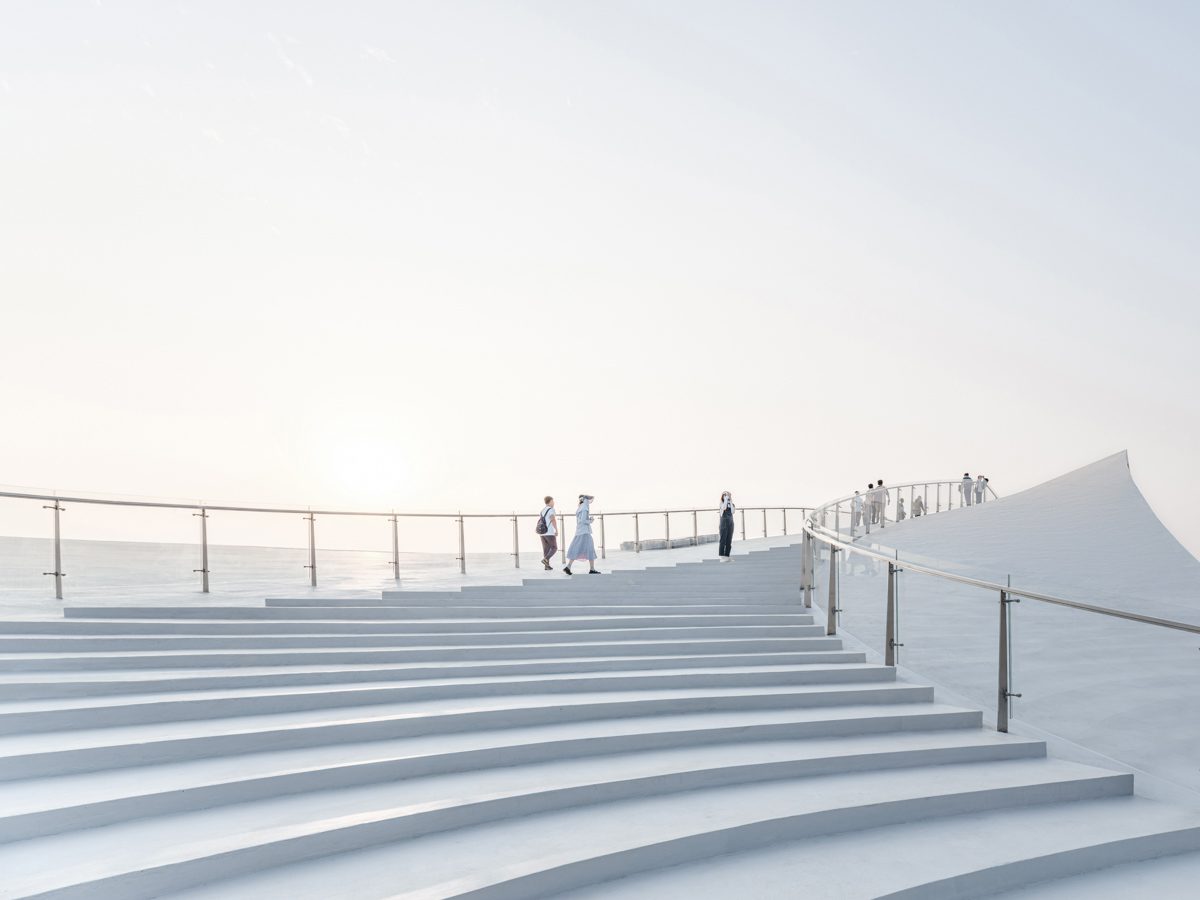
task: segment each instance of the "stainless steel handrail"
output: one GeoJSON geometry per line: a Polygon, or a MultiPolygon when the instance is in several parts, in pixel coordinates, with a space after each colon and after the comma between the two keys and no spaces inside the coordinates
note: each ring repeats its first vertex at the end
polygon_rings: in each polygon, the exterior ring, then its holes
{"type": "MultiPolygon", "coordinates": [[[[888,554],[855,543],[853,533],[848,541],[839,526],[834,530],[821,523],[827,520],[830,509],[834,509],[836,518],[841,506],[854,499],[854,494],[816,506],[803,523],[804,535],[802,585],[806,605],[810,606],[814,589],[815,541],[825,545],[830,549],[830,583],[827,616],[827,632],[836,633],[837,615],[840,611],[836,556],[841,551],[888,563],[888,612],[885,641],[885,657],[890,665],[895,665],[895,648],[899,646],[895,627],[895,575],[906,570],[960,584],[996,592],[1000,595],[1000,651],[998,689],[997,730],[1007,732],[1010,715],[1009,699],[1021,696],[1012,692],[1010,604],[1024,598],[1053,605],[1188,633],[1200,635],[1200,625],[1176,621],[1078,601],[1043,592],[954,573],[903,558],[898,550],[888,554]]],[[[960,483],[952,480],[907,483],[888,488],[896,490],[960,483]]]]}
{"type": "MultiPolygon", "coordinates": [[[[285,514],[345,516],[419,518],[511,518],[512,512],[482,513],[410,512],[333,509],[305,507],[260,507],[227,505],[198,502],[192,503],[140,500],[125,500],[69,496],[60,494],[41,494],[20,492],[0,491],[0,498],[25,499],[42,501],[151,508],[285,514]]],[[[678,514],[696,512],[718,512],[718,507],[689,507],[674,509],[656,509],[603,512],[609,516],[678,514]]],[[[813,507],[768,505],[743,507],[751,511],[810,511],[813,507]]],[[[523,517],[537,518],[538,512],[517,514],[523,517]]],[[[573,514],[568,510],[563,510],[562,515],[573,514]]]]}
{"type": "MultiPolygon", "coordinates": [[[[54,511],[54,538],[55,560],[54,571],[43,574],[55,576],[55,597],[63,599],[63,582],[60,516],[64,503],[194,511],[201,524],[201,568],[192,571],[201,575],[201,593],[209,593],[208,540],[208,519],[211,512],[299,515],[307,521],[308,563],[303,567],[309,570],[311,587],[317,586],[317,553],[314,522],[317,516],[372,517],[390,520],[392,533],[392,567],[395,580],[400,581],[398,519],[449,519],[457,524],[457,559],[462,575],[467,572],[465,523],[466,519],[509,519],[512,523],[512,555],[515,567],[520,568],[519,519],[537,520],[539,513],[410,512],[283,507],[249,506],[140,499],[134,500],[6,490],[0,492],[0,498],[33,500],[52,503],[47,508],[54,511]]],[[[596,512],[600,527],[600,554],[606,559],[606,517],[633,516],[636,551],[641,553],[640,516],[664,516],[668,538],[670,534],[670,516],[688,513],[692,515],[692,540],[698,541],[698,512],[719,513],[717,507],[693,507],[689,508],[596,512]]],[[[806,514],[812,507],[770,505],[742,508],[763,513],[763,537],[768,536],[767,514],[772,511],[782,513],[782,534],[787,535],[787,512],[792,511],[806,514]]],[[[574,516],[569,508],[560,511],[560,518],[566,520],[574,516]]],[[[565,561],[566,544],[564,540],[561,550],[565,561]]]]}

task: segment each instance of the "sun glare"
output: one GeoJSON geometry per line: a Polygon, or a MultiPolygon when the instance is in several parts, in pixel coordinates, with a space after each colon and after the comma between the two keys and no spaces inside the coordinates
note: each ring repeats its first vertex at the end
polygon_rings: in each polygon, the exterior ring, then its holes
{"type": "Polygon", "coordinates": [[[329,482],[340,502],[364,508],[386,510],[394,506],[401,491],[406,483],[406,467],[403,459],[391,448],[381,441],[364,441],[333,447],[326,467],[329,482]]]}

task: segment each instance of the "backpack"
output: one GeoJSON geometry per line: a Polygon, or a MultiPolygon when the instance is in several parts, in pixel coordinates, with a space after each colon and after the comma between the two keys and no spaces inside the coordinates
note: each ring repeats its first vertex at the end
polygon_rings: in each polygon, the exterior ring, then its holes
{"type": "Polygon", "coordinates": [[[550,510],[546,510],[541,514],[535,527],[535,532],[539,535],[546,535],[548,530],[547,512],[550,510]]]}

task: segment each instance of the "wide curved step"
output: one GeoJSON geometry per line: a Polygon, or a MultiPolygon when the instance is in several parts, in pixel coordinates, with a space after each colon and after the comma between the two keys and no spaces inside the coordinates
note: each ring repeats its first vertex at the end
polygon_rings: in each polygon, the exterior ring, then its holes
{"type": "Polygon", "coordinates": [[[771,667],[763,669],[727,667],[713,670],[634,670],[630,672],[448,678],[390,682],[361,687],[325,684],[270,688],[221,688],[199,691],[79,699],[0,702],[0,735],[270,714],[347,707],[375,706],[382,704],[503,696],[574,694],[685,689],[769,688],[790,685],[840,685],[895,682],[894,669],[866,664],[839,664],[823,666],[771,667]]]}
{"type": "Polygon", "coordinates": [[[1195,895],[1200,855],[1191,856],[1187,881],[1174,871],[1162,886],[1186,886],[1186,893],[1154,889],[1153,873],[1161,870],[1159,863],[1123,878],[1118,870],[1108,869],[1083,879],[1068,877],[1123,862],[1200,850],[1200,817],[1195,812],[1130,796],[1063,804],[1051,804],[974,813],[774,845],[629,877],[619,878],[563,895],[564,900],[627,900],[659,896],[687,896],[700,900],[726,898],[748,890],[760,900],[791,900],[802,883],[807,895],[855,900],[938,900],[958,898],[1009,896],[1006,890],[1052,879],[1068,879],[1015,892],[1012,899],[1039,898],[1183,898],[1195,895]]]}
{"type": "MultiPolygon", "coordinates": [[[[485,891],[481,896],[531,896],[577,888],[611,874],[706,858],[719,846],[753,846],[778,840],[923,819],[966,811],[1128,794],[1131,777],[1044,759],[1018,759],[812,776],[790,772],[784,747],[784,763],[772,752],[741,769],[720,764],[681,769],[678,754],[658,754],[646,759],[575,760],[474,773],[469,783],[455,775],[407,783],[393,794],[375,789],[251,806],[244,821],[233,808],[193,815],[167,833],[152,819],[0,847],[0,864],[14,885],[36,897],[136,896],[250,874],[257,896],[344,896],[348,871],[354,870],[355,897],[396,896],[396,872],[405,872],[406,896],[446,896],[485,891]],[[56,857],[82,860],[70,867],[30,863],[35,856],[52,864],[56,857]],[[760,779],[762,765],[779,777],[760,779]],[[98,851],[125,845],[124,854],[98,851]],[[260,875],[265,860],[277,868],[260,875]]],[[[209,884],[210,896],[248,896],[238,884],[209,884]]]]}
{"type": "MultiPolygon", "coordinates": [[[[784,840],[928,819],[969,811],[1102,798],[1129,793],[1129,777],[1049,760],[1020,759],[781,779],[611,798],[591,785],[570,796],[523,797],[524,815],[414,834],[403,809],[381,811],[381,817],[350,826],[379,844],[314,860],[323,840],[310,832],[296,835],[290,849],[298,861],[266,871],[226,857],[221,864],[246,868],[182,896],[235,898],[272,896],[381,898],[386,897],[524,897],[553,895],[632,872],[695,861],[732,849],[762,846],[784,840]],[[405,874],[398,891],[397,872],[405,874]]],[[[148,871],[88,885],[88,890],[133,884],[152,889],[160,879],[180,885],[181,871],[148,871]]],[[[211,857],[201,868],[204,881],[214,877],[211,857]]],[[[287,851],[278,845],[274,856],[279,861],[287,851]]]]}

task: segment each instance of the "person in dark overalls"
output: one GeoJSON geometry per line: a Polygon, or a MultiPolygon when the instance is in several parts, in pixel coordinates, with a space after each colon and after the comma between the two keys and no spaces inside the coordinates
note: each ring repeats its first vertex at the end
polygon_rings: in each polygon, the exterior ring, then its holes
{"type": "Polygon", "coordinates": [[[727,491],[722,493],[721,497],[719,527],[719,559],[723,562],[731,561],[730,554],[734,528],[734,506],[731,493],[727,491]]]}

